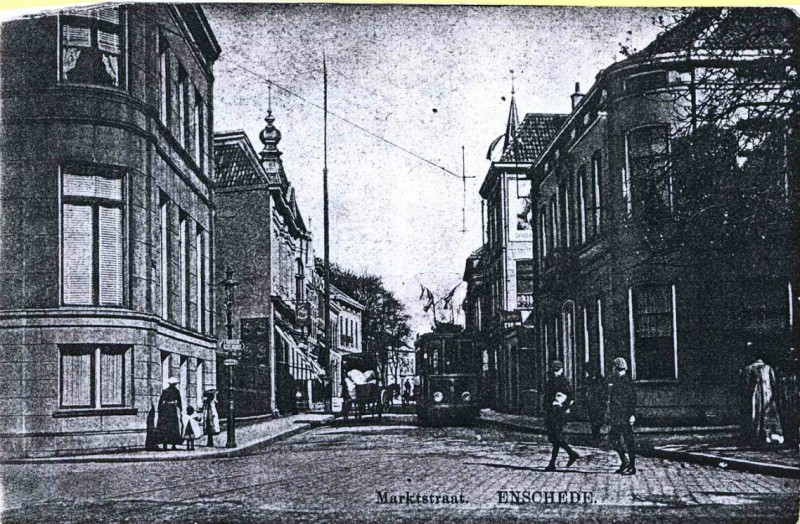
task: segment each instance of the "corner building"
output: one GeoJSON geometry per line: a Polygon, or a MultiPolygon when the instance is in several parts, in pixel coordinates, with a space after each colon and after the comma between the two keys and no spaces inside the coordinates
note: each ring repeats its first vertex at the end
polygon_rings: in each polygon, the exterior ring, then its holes
{"type": "MultiPolygon", "coordinates": [[[[624,357],[638,395],[637,417],[645,423],[738,423],[744,398],[738,371],[755,359],[754,351],[780,370],[796,347],[796,217],[796,164],[773,158],[780,169],[759,169],[756,151],[742,151],[726,160],[742,173],[736,184],[756,179],[786,219],[768,224],[764,234],[777,240],[759,247],[743,243],[736,246],[731,263],[715,255],[699,261],[700,249],[687,238],[660,255],[659,239],[666,238],[690,216],[690,202],[714,183],[714,171],[689,167],[684,180],[678,179],[679,158],[673,156],[680,144],[680,130],[688,125],[687,100],[703,100],[704,91],[715,87],[693,82],[716,67],[757,84],[758,76],[745,77],[747,62],[764,50],[747,48],[750,36],[769,26],[766,57],[797,36],[797,16],[782,9],[732,9],[723,11],[701,10],[636,54],[601,71],[594,85],[581,99],[529,170],[535,209],[537,327],[538,361],[535,366],[539,391],[543,387],[551,361],[563,360],[567,378],[581,390],[585,370],[596,368],[608,377],[614,357],[624,357]],[[695,42],[687,55],[685,41],[695,42]]],[[[744,185],[734,185],[728,205],[731,210],[746,204],[744,185]]],[[[694,230],[698,240],[720,238],[699,219],[694,230]]],[[[719,134],[746,135],[748,122],[744,119],[719,134]]],[[[784,144],[786,128],[761,137],[784,144]]],[[[724,187],[710,190],[711,198],[724,187]]]]}
{"type": "Polygon", "coordinates": [[[0,155],[0,340],[2,427],[0,453],[4,456],[36,456],[143,447],[147,417],[170,375],[178,378],[185,406],[199,404],[203,390],[215,386],[213,222],[211,138],[213,134],[213,63],[221,52],[201,8],[193,5],[106,5],[4,23],[0,43],[0,155]]]}

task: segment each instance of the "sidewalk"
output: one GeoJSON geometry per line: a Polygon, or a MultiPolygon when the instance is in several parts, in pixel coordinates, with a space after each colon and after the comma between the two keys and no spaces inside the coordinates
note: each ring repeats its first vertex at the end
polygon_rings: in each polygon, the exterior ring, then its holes
{"type": "MultiPolygon", "coordinates": [[[[684,427],[636,427],[639,453],[644,456],[691,463],[780,477],[800,478],[800,457],[797,450],[784,447],[779,449],[755,450],[742,446],[738,436],[738,426],[688,426],[684,427]]],[[[544,418],[540,417],[499,413],[489,410],[482,410],[480,419],[486,423],[518,431],[539,434],[545,434],[544,418]]],[[[577,445],[598,446],[592,441],[590,423],[572,421],[565,425],[564,432],[577,445]]],[[[604,440],[601,446],[606,445],[604,440]]]]}
{"type": "Polygon", "coordinates": [[[214,447],[205,447],[206,437],[196,440],[194,451],[187,451],[185,444],[178,446],[178,450],[156,451],[146,451],[142,450],[69,456],[60,456],[40,458],[10,459],[2,462],[8,464],[37,464],[60,463],[173,461],[240,456],[255,448],[276,440],[289,437],[305,430],[319,426],[333,420],[333,415],[309,413],[250,422],[244,421],[236,427],[237,448],[226,448],[226,433],[224,427],[220,434],[214,437],[214,447]]]}

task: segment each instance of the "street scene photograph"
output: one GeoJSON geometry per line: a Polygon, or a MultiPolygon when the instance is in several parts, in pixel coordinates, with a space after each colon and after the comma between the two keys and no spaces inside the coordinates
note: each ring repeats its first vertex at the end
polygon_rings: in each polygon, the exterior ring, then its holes
{"type": "Polygon", "coordinates": [[[800,316],[798,142],[800,11],[797,7],[610,7],[523,5],[141,2],[68,5],[0,10],[0,522],[242,522],[702,522],[800,523],[800,316]]]}

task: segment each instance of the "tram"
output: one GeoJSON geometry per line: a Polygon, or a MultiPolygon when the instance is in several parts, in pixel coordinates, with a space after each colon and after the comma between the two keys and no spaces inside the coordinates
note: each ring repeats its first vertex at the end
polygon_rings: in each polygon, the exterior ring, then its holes
{"type": "Polygon", "coordinates": [[[424,425],[469,425],[475,421],[480,412],[481,354],[476,338],[452,327],[448,329],[438,329],[433,332],[421,335],[415,343],[417,371],[420,378],[420,386],[417,401],[417,413],[419,421],[424,425]]]}

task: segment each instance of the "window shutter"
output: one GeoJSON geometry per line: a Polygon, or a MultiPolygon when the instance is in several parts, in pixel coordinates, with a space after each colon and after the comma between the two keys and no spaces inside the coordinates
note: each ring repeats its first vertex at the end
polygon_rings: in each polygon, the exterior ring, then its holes
{"type": "Polygon", "coordinates": [[[101,403],[103,406],[124,405],[123,395],[124,373],[124,352],[103,352],[101,355],[101,403]]]}
{"type": "Polygon", "coordinates": [[[92,286],[93,278],[92,247],[92,208],[87,206],[80,206],[65,204],[63,222],[63,300],[65,304],[92,304],[93,293],[92,286]]]}
{"type": "Polygon", "coordinates": [[[62,406],[69,407],[83,407],[92,405],[91,389],[92,371],[92,357],[90,353],[86,352],[81,354],[63,354],[61,359],[62,375],[62,406]]]}
{"type": "Polygon", "coordinates": [[[99,296],[101,305],[118,305],[122,304],[123,273],[122,222],[120,209],[99,207],[99,231],[100,235],[99,244],[99,283],[100,287],[99,296]]]}

